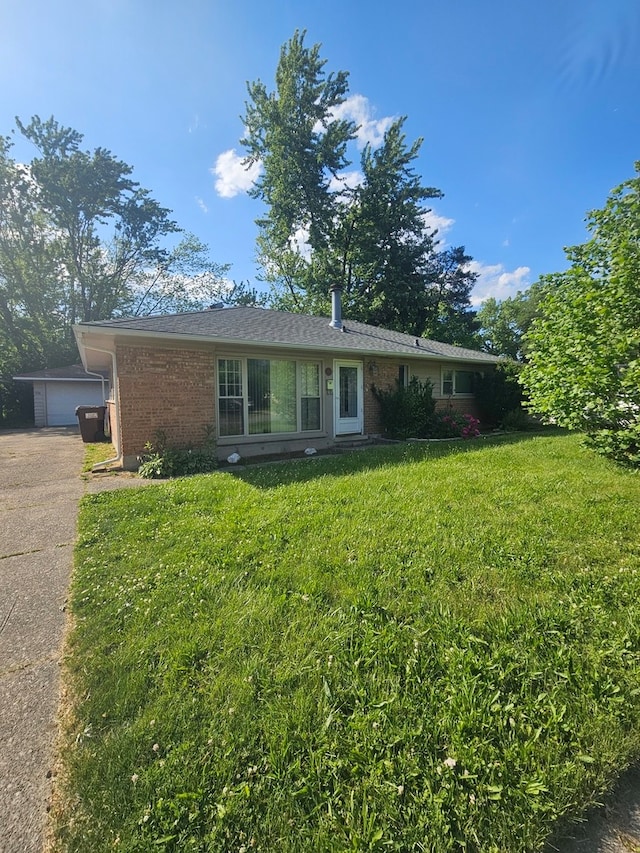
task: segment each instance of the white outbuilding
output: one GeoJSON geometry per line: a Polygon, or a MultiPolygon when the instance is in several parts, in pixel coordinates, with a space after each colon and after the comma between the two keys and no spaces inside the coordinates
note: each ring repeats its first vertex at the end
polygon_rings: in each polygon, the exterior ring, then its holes
{"type": "Polygon", "coordinates": [[[47,427],[73,425],[78,423],[75,411],[77,406],[102,406],[108,394],[108,381],[100,376],[89,375],[82,365],[72,365],[65,367],[41,370],[19,375],[12,377],[18,381],[31,382],[33,386],[34,406],[34,426],[39,427],[47,427]]]}

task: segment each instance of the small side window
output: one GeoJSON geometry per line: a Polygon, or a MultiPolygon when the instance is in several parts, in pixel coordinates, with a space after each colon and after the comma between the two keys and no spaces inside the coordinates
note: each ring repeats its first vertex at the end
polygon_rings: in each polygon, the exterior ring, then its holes
{"type": "Polygon", "coordinates": [[[454,371],[452,370],[442,370],[442,396],[452,396],[454,389],[454,385],[453,381],[454,371]]]}
{"type": "Polygon", "coordinates": [[[401,364],[398,368],[398,386],[406,388],[409,384],[409,366],[405,364],[401,364]]]}

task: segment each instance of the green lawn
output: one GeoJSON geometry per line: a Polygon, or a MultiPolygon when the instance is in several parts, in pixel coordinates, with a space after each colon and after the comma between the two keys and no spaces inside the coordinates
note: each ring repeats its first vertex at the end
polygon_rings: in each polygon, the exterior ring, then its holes
{"type": "Polygon", "coordinates": [[[113,458],[116,454],[115,450],[110,442],[98,442],[94,443],[88,443],[84,444],[84,457],[82,471],[86,473],[90,472],[95,464],[113,458]]]}
{"type": "Polygon", "coordinates": [[[405,445],[173,481],[162,485],[84,498],[71,603],[75,622],[68,648],[67,679],[75,701],[64,751],[63,796],[56,817],[60,851],[447,851],[532,851],[595,800],[640,752],[640,475],[616,468],[586,450],[574,436],[539,436],[464,443],[405,445]]]}

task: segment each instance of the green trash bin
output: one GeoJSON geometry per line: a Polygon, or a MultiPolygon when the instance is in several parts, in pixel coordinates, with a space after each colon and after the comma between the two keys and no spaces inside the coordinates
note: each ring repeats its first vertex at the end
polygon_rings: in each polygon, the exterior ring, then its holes
{"type": "Polygon", "coordinates": [[[100,442],[105,440],[105,434],[104,430],[106,406],[90,406],[82,405],[75,408],[75,413],[78,420],[82,439],[84,443],[100,442]]]}

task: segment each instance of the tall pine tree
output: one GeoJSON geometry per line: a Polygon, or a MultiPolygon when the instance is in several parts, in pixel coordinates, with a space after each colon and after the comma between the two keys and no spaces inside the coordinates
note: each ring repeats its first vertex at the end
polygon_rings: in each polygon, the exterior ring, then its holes
{"type": "Polygon", "coordinates": [[[367,144],[362,153],[358,177],[348,170],[347,148],[356,139],[357,125],[339,116],[348,95],[348,73],[326,74],[319,46],[305,47],[305,33],[297,32],[282,48],[273,93],[261,81],[249,84],[243,143],[247,152],[245,165],[261,164],[262,173],[250,194],[265,203],[266,213],[259,219],[258,254],[266,280],[272,284],[272,302],[280,309],[325,314],[329,309],[329,286],[336,283],[342,284],[345,316],[416,335],[425,335],[454,343],[473,345],[473,318],[468,297],[476,278],[468,266],[470,259],[461,246],[441,251],[435,233],[427,226],[428,200],[443,197],[439,189],[424,186],[413,168],[423,140],[408,144],[403,131],[405,118],[395,120],[384,135],[380,148],[367,144]]]}

